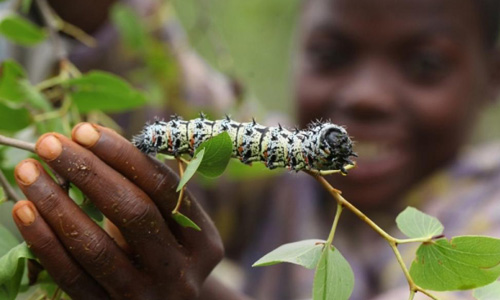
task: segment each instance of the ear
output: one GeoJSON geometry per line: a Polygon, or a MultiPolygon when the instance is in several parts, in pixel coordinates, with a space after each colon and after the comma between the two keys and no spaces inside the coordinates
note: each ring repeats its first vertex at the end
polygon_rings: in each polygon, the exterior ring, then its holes
{"type": "Polygon", "coordinates": [[[489,102],[498,102],[500,95],[500,49],[496,48],[492,52],[490,56],[489,71],[489,85],[487,97],[489,102]]]}

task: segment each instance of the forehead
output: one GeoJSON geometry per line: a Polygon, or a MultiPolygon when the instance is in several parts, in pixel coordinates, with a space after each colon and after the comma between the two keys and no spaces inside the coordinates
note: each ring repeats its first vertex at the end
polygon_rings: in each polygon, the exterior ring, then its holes
{"type": "Polygon", "coordinates": [[[423,35],[445,35],[458,40],[471,36],[480,39],[482,34],[480,30],[479,15],[477,8],[471,0],[307,0],[302,19],[302,33],[306,33],[321,31],[345,34],[358,40],[369,39],[375,39],[382,40],[410,34],[423,35]]]}

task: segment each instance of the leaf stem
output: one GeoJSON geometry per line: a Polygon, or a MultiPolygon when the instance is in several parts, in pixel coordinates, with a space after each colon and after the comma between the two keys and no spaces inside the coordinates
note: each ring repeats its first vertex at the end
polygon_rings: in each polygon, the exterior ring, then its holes
{"type": "Polygon", "coordinates": [[[395,241],[397,245],[401,244],[412,243],[422,243],[431,242],[433,238],[431,237],[426,237],[422,238],[418,238],[400,239],[395,239],[395,241]]]}
{"type": "Polygon", "coordinates": [[[336,230],[341,213],[342,213],[343,207],[340,203],[337,203],[336,213],[335,216],[330,233],[326,242],[326,245],[330,246],[332,244],[336,230]]]}
{"type": "Polygon", "coordinates": [[[61,299],[62,291],[60,287],[57,287],[52,297],[51,296],[51,300],[57,300],[61,299]]]}
{"type": "Polygon", "coordinates": [[[79,28],[63,20],[57,15],[53,14],[54,19],[56,28],[80,41],[80,42],[88,47],[93,47],[97,46],[97,42],[95,38],[87,34],[86,32],[79,28]]]}
{"type": "Polygon", "coordinates": [[[50,88],[61,84],[65,82],[68,79],[61,76],[60,75],[58,76],[52,77],[43,81],[42,81],[35,86],[35,87],[38,91],[42,91],[48,88],[50,88]]]}
{"type": "MultiPolygon", "coordinates": [[[[185,187],[181,187],[183,188],[180,190],[178,199],[175,207],[172,211],[172,214],[178,213],[181,205],[184,194],[184,191],[185,187]]],[[[181,179],[184,174],[184,166],[182,160],[178,159],[177,159],[179,171],[179,175],[181,179]]]]}
{"type": "Polygon", "coordinates": [[[430,293],[424,289],[420,288],[419,286],[415,286],[416,290],[416,292],[420,292],[430,298],[434,300],[440,300],[439,298],[430,293]]]}

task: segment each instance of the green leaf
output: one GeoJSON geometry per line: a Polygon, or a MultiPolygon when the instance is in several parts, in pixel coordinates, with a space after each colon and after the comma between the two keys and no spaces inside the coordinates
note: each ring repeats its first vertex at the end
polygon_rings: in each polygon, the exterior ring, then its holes
{"type": "Polygon", "coordinates": [[[23,94],[22,100],[25,100],[31,107],[39,109],[46,112],[52,110],[52,106],[42,93],[35,89],[35,87],[30,84],[27,80],[20,80],[18,83],[20,89],[23,94]]]}
{"type": "Polygon", "coordinates": [[[156,153],[156,158],[161,161],[176,160],[175,156],[165,154],[161,153],[156,153]]]}
{"type": "MultiPolygon", "coordinates": [[[[7,197],[6,197],[4,188],[2,187],[0,187],[0,205],[7,201],[7,197]]],[[[0,249],[0,255],[2,255],[1,251],[0,249]]],[[[0,238],[1,236],[1,231],[0,233],[0,238]]],[[[0,246],[1,244],[1,239],[0,241],[0,246]]],[[[1,249],[1,245],[0,248],[1,249]]]]}
{"type": "Polygon", "coordinates": [[[17,108],[21,108],[23,104],[28,104],[35,108],[40,109],[44,111],[48,111],[52,109],[52,107],[45,97],[38,91],[34,88],[26,78],[26,74],[20,65],[16,61],[8,60],[3,62],[1,66],[0,87],[0,98],[9,102],[10,102],[11,106],[18,104],[17,108]]]}
{"type": "Polygon", "coordinates": [[[103,221],[104,217],[101,211],[97,208],[93,202],[84,195],[82,191],[75,186],[71,185],[69,191],[70,198],[73,199],[76,204],[90,217],[95,221],[100,224],[103,221]]]}
{"type": "Polygon", "coordinates": [[[0,98],[15,102],[19,102],[23,96],[23,92],[18,84],[18,81],[25,78],[26,75],[22,67],[16,62],[12,60],[7,60],[1,63],[0,88],[0,98]]]}
{"type": "Polygon", "coordinates": [[[285,262],[300,265],[309,269],[315,269],[321,256],[325,241],[316,239],[311,239],[285,244],[279,247],[265,255],[252,265],[254,267],[267,266],[285,262]]]}
{"type": "Polygon", "coordinates": [[[184,174],[180,180],[176,191],[179,192],[191,178],[195,173],[199,167],[203,159],[205,151],[203,148],[202,150],[195,154],[193,158],[188,165],[185,171],[184,170],[184,174]]]}
{"type": "Polygon", "coordinates": [[[130,86],[128,83],[119,77],[105,72],[97,71],[93,71],[81,77],[68,80],[64,84],[69,90],[72,98],[81,113],[87,113],[93,110],[100,110],[106,112],[120,112],[132,109],[143,105],[146,101],[144,95],[130,86]]]}
{"type": "Polygon", "coordinates": [[[428,215],[412,207],[408,207],[396,217],[396,221],[398,228],[406,235],[411,238],[431,238],[435,236],[440,235],[443,233],[444,228],[440,221],[434,217],[428,215]]]}
{"type": "Polygon", "coordinates": [[[101,211],[96,207],[94,203],[87,198],[80,207],[85,213],[95,221],[98,223],[102,222],[104,219],[104,217],[101,211]]]}
{"type": "Polygon", "coordinates": [[[286,169],[282,168],[276,168],[272,170],[266,167],[264,163],[260,162],[255,162],[250,165],[243,164],[238,160],[230,160],[227,167],[225,171],[227,176],[227,179],[233,181],[241,181],[257,179],[268,178],[274,177],[282,174],[286,172],[286,169]]]}
{"type": "Polygon", "coordinates": [[[32,0],[22,0],[21,6],[21,10],[24,14],[28,14],[32,3],[32,0]]]}
{"type": "Polygon", "coordinates": [[[500,281],[496,281],[486,286],[474,290],[473,295],[477,300],[496,300],[500,299],[500,281]]]}
{"type": "Polygon", "coordinates": [[[196,150],[195,154],[202,150],[206,151],[204,157],[198,169],[198,172],[207,177],[213,178],[221,175],[224,171],[227,166],[232,154],[233,149],[232,146],[232,140],[227,132],[224,132],[217,135],[202,143],[196,150]]]}
{"type": "Polygon", "coordinates": [[[21,45],[28,46],[34,45],[42,41],[46,38],[46,34],[44,30],[28,20],[18,15],[14,14],[9,14],[0,19],[0,34],[4,35],[7,39],[13,42],[21,45]]]}
{"type": "Polygon", "coordinates": [[[198,231],[201,231],[201,228],[193,221],[186,216],[179,212],[176,212],[172,214],[173,219],[180,225],[184,227],[187,227],[192,228],[198,231]]]}
{"type": "Polygon", "coordinates": [[[446,239],[440,239],[430,243],[425,243],[420,246],[417,251],[417,258],[412,262],[410,273],[416,284],[426,289],[440,291],[463,290],[477,288],[488,284],[496,280],[500,274],[500,239],[478,236],[461,236],[453,238],[450,242],[446,239]]]}
{"type": "Polygon", "coordinates": [[[19,242],[15,236],[6,228],[2,225],[0,225],[0,257],[7,253],[7,252],[15,246],[19,244],[19,242]]]}
{"type": "Polygon", "coordinates": [[[127,45],[133,49],[137,50],[141,50],[145,48],[148,41],[148,36],[146,32],[138,14],[129,6],[122,3],[117,3],[112,7],[111,14],[111,19],[118,29],[120,34],[127,45]]]}
{"type": "Polygon", "coordinates": [[[35,258],[27,246],[25,242],[23,242],[13,248],[7,253],[0,258],[0,299],[10,300],[15,299],[18,293],[22,277],[24,271],[25,261],[26,258],[35,258]]]}
{"type": "Polygon", "coordinates": [[[354,274],[349,264],[337,249],[329,247],[324,249],[315,273],[313,285],[313,300],[348,300],[354,288],[354,274]]]}
{"type": "Polygon", "coordinates": [[[11,131],[17,131],[22,129],[30,125],[31,121],[31,117],[29,111],[24,108],[13,108],[5,102],[0,101],[0,130],[11,131]]]}

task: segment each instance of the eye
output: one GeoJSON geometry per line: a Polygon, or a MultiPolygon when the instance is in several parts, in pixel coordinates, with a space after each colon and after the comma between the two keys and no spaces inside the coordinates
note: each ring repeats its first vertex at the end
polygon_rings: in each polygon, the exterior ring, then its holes
{"type": "Polygon", "coordinates": [[[353,51],[350,50],[348,46],[339,41],[321,40],[311,41],[306,49],[306,54],[307,60],[315,71],[322,72],[330,72],[338,70],[347,66],[353,60],[353,51]]]}
{"type": "Polygon", "coordinates": [[[444,55],[435,51],[422,51],[411,55],[409,58],[405,59],[405,71],[411,79],[420,84],[431,85],[437,83],[447,75],[450,69],[450,64],[444,55]]]}

